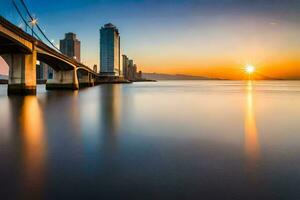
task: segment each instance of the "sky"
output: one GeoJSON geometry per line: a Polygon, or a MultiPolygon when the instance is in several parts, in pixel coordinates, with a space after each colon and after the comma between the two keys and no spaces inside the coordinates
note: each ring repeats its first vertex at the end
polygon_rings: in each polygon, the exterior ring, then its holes
{"type": "MultiPolygon", "coordinates": [[[[196,75],[232,79],[245,79],[244,65],[251,64],[255,66],[258,74],[262,77],[281,78],[300,78],[300,0],[294,0],[151,0],[63,0],[57,1],[41,0],[25,0],[31,12],[39,19],[39,23],[49,38],[58,44],[66,32],[75,32],[82,44],[82,61],[89,66],[99,63],[99,29],[106,23],[110,22],[117,26],[121,35],[121,52],[134,60],[142,71],[149,72],[196,75]]],[[[0,13],[9,19],[21,23],[11,4],[11,0],[0,0],[0,13]]]]}

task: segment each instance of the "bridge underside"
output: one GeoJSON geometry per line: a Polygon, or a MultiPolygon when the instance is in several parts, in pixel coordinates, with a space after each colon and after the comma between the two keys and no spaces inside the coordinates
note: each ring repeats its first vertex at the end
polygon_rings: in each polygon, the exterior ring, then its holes
{"type": "Polygon", "coordinates": [[[12,40],[5,37],[0,33],[0,55],[3,54],[7,54],[11,53],[16,54],[30,54],[32,51],[26,47],[12,40]]]}
{"type": "Polygon", "coordinates": [[[73,66],[63,61],[62,60],[52,56],[38,52],[37,53],[37,60],[41,61],[41,62],[45,63],[55,70],[55,71],[68,70],[74,70],[75,66],[73,66]]]}
{"type": "Polygon", "coordinates": [[[90,73],[87,71],[80,69],[78,70],[77,71],[78,80],[80,88],[89,87],[95,86],[94,85],[95,79],[94,75],[90,73]]]}
{"type": "Polygon", "coordinates": [[[72,70],[66,70],[54,71],[53,78],[54,79],[51,79],[47,80],[46,87],[47,90],[78,90],[79,88],[79,87],[76,68],[72,70]]]}

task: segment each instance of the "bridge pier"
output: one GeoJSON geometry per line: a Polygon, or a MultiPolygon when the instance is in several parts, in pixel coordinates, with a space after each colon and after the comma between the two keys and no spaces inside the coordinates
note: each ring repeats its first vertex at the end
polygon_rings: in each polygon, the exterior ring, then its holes
{"type": "Polygon", "coordinates": [[[62,70],[58,71],[54,71],[53,75],[53,79],[51,79],[47,80],[46,87],[47,90],[78,90],[79,88],[78,80],[77,76],[77,72],[75,68],[72,70],[65,70],[67,71],[62,70]]]}
{"type": "Polygon", "coordinates": [[[8,91],[8,95],[35,95],[36,93],[36,68],[37,54],[35,50],[30,54],[16,54],[14,53],[1,55],[4,60],[5,60],[9,67],[9,74],[8,91]]]}
{"type": "Polygon", "coordinates": [[[86,74],[80,74],[78,77],[79,84],[80,88],[89,87],[95,86],[94,85],[94,80],[92,76],[92,74],[88,73],[86,74]]]}

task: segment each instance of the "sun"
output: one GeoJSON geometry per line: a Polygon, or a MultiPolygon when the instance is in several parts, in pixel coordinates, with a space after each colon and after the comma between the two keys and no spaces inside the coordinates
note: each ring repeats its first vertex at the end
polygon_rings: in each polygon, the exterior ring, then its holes
{"type": "Polygon", "coordinates": [[[246,73],[251,74],[253,74],[255,71],[255,67],[252,65],[247,65],[245,68],[246,73]]]}

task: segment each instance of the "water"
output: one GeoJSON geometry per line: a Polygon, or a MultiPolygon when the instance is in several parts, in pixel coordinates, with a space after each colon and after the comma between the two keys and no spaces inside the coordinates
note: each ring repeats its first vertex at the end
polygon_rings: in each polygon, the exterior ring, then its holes
{"type": "Polygon", "coordinates": [[[40,198],[53,199],[198,199],[300,199],[300,169],[300,81],[267,81],[255,82],[229,81],[165,81],[154,83],[138,83],[127,85],[104,85],[73,92],[46,92],[43,85],[38,87],[38,96],[6,97],[6,86],[0,86],[0,193],[3,199],[36,199],[40,198]]]}

